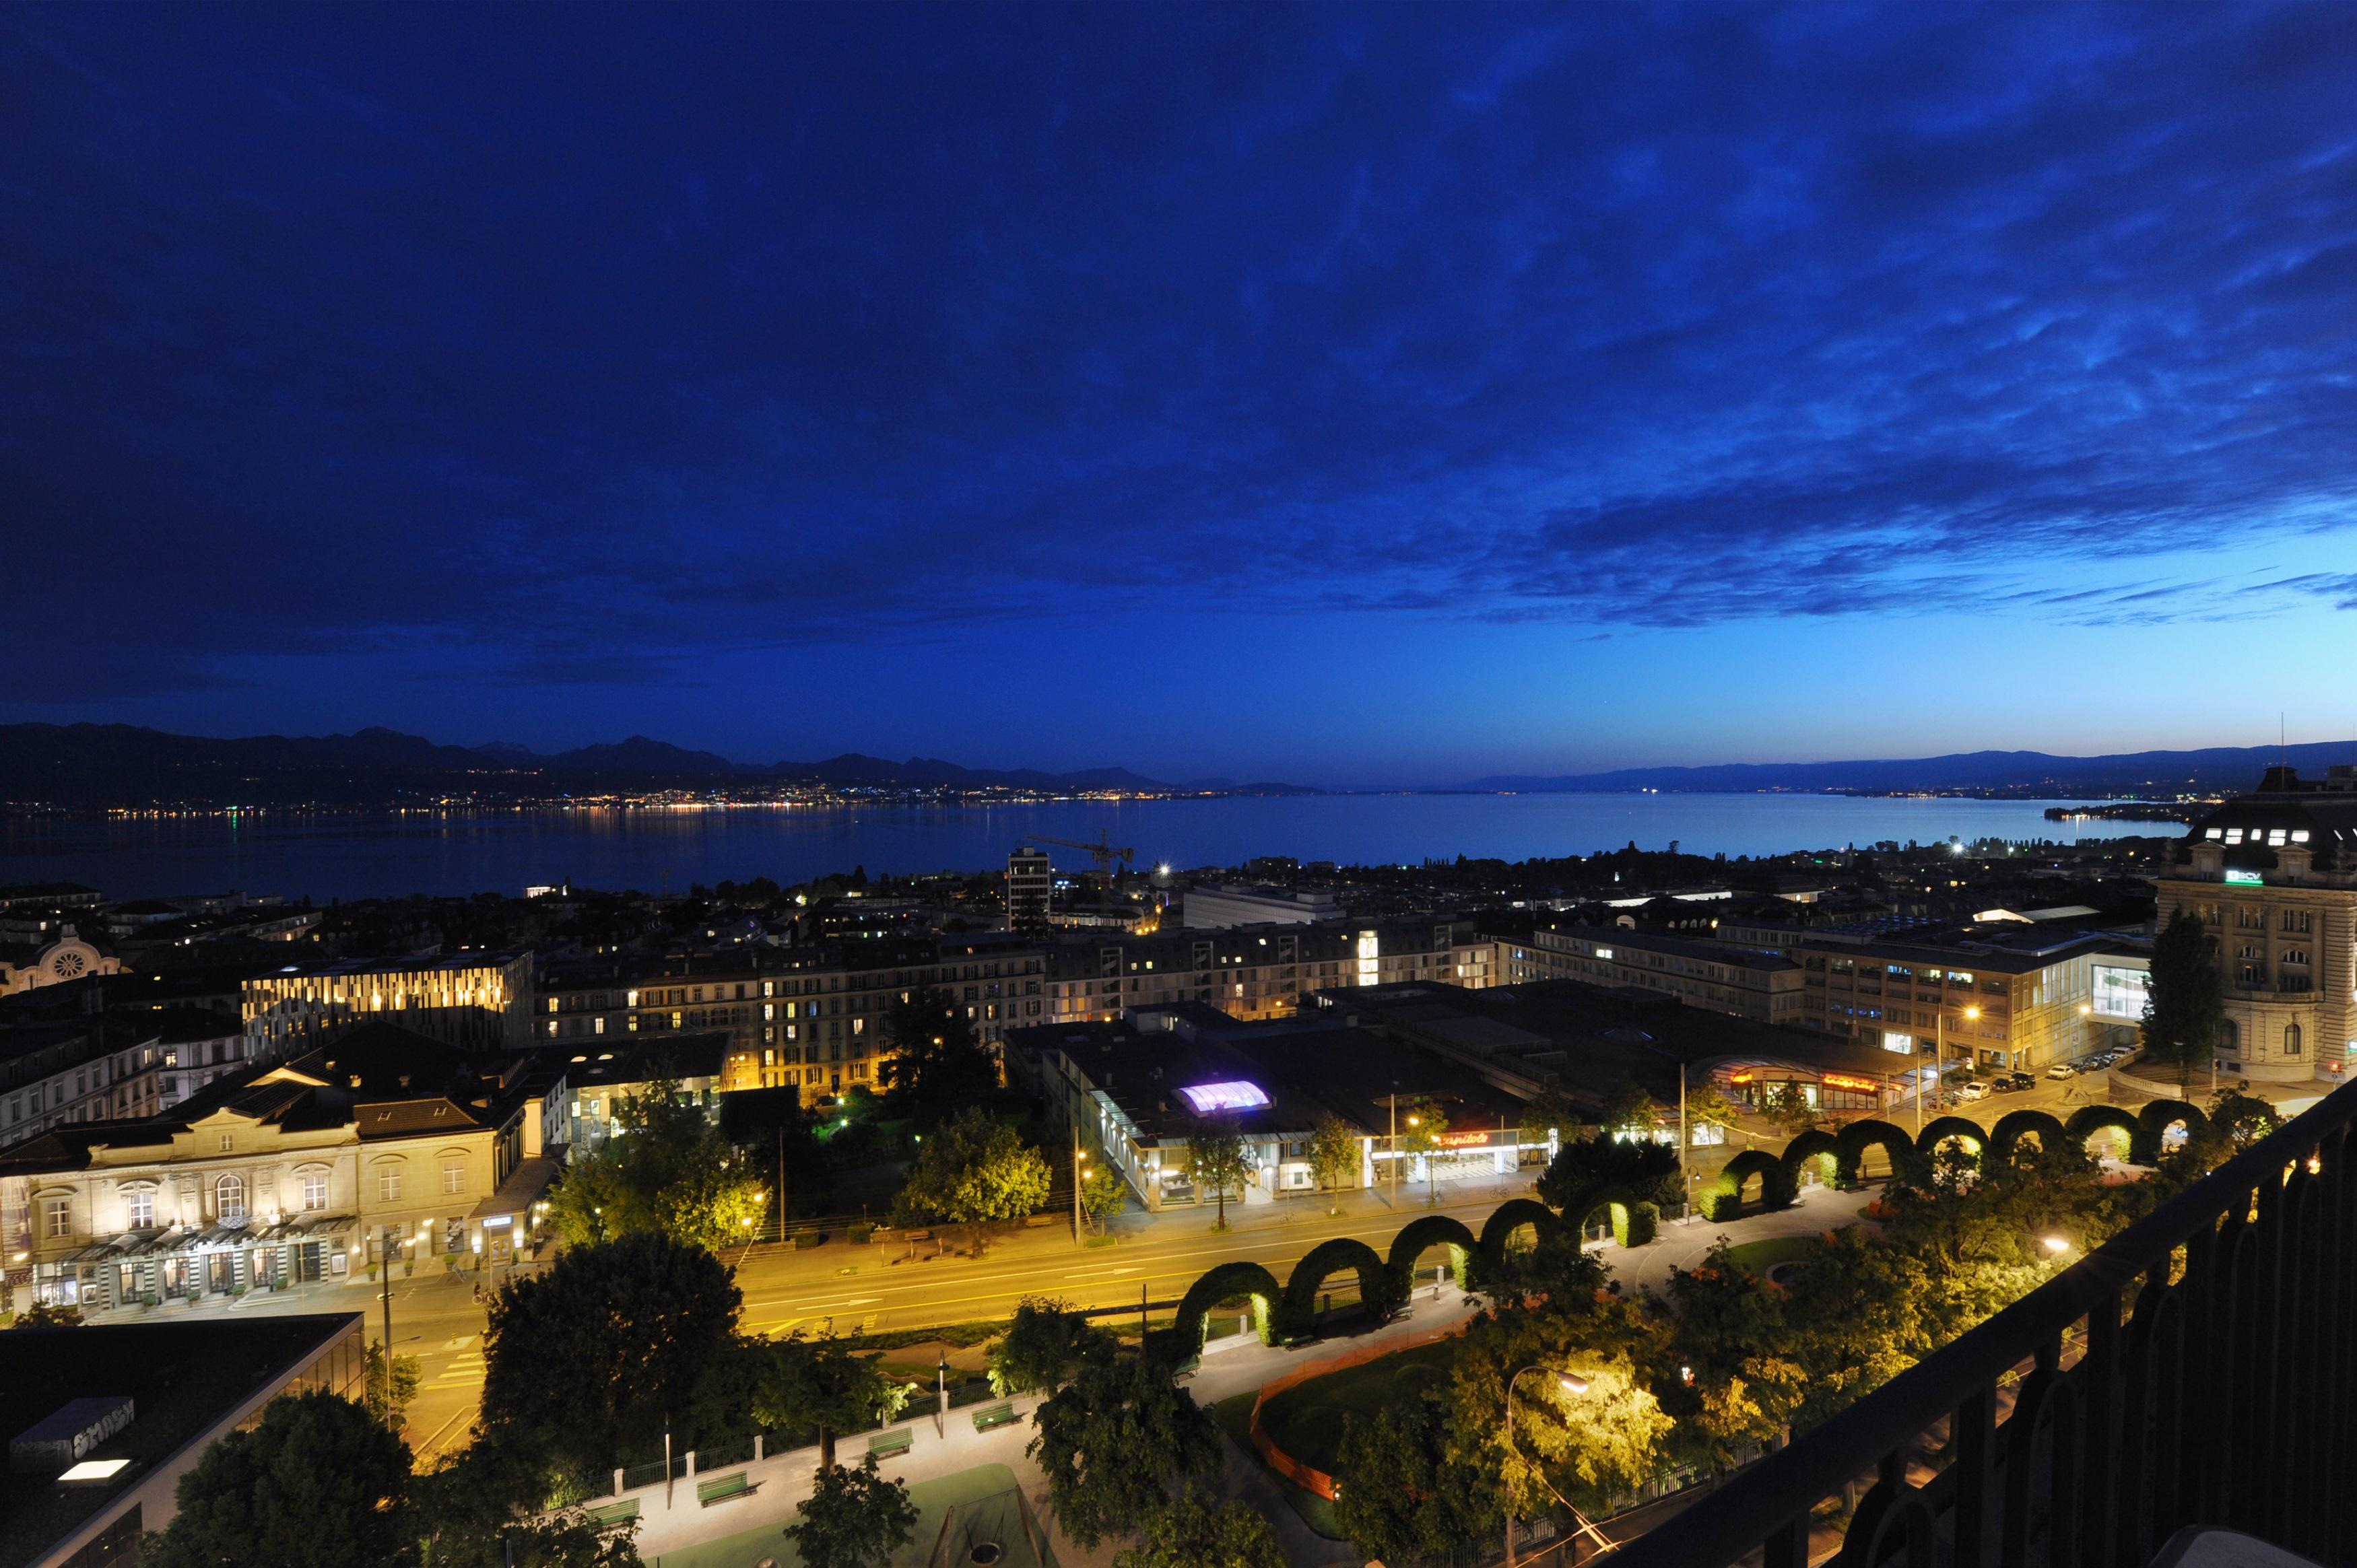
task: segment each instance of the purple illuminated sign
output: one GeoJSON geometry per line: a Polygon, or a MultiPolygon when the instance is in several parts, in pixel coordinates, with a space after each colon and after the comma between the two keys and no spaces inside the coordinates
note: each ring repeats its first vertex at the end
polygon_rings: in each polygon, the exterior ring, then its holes
{"type": "Polygon", "coordinates": [[[1265,1092],[1254,1083],[1239,1080],[1181,1088],[1178,1092],[1200,1116],[1221,1112],[1241,1111],[1268,1107],[1272,1103],[1265,1092]]]}

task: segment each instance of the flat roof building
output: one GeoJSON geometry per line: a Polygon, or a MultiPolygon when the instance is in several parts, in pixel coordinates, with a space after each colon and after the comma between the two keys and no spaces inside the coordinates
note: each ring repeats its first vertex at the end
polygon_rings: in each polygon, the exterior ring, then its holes
{"type": "Polygon", "coordinates": [[[1264,924],[1308,924],[1340,918],[1343,913],[1334,895],[1322,891],[1294,891],[1276,887],[1205,883],[1184,892],[1182,925],[1189,929],[1215,929],[1264,924]]]}

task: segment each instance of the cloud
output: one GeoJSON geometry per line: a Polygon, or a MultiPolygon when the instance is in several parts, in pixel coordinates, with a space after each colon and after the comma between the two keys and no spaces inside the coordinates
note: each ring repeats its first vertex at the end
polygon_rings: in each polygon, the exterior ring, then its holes
{"type": "Polygon", "coordinates": [[[1413,9],[620,12],[597,30],[525,10],[450,23],[424,9],[276,19],[199,5],[163,17],[92,9],[28,13],[1,54],[0,188],[17,242],[0,261],[0,318],[13,358],[0,397],[0,534],[24,584],[0,634],[11,668],[91,645],[93,693],[165,692],[208,681],[221,659],[465,647],[517,686],[660,683],[725,650],[849,643],[996,656],[997,625],[1080,615],[1146,627],[1172,601],[1252,616],[1344,612],[1612,630],[1997,606],[2028,618],[2103,624],[2237,616],[2352,596],[2346,577],[2250,581],[2249,556],[2323,568],[2349,563],[2357,427],[2357,150],[2345,119],[2357,16],[2344,8],[1587,9],[1532,27],[1523,9],[1413,9]],[[2218,571],[2156,580],[2139,561],[2209,552],[2218,571]]]}

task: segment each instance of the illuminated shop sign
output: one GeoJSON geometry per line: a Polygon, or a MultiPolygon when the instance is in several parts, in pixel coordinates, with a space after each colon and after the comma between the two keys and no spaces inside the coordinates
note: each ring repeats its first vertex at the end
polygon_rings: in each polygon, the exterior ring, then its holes
{"type": "Polygon", "coordinates": [[[1440,1148],[1452,1149],[1487,1145],[1491,1135],[1487,1130],[1477,1132],[1442,1133],[1435,1140],[1440,1148]]]}
{"type": "Polygon", "coordinates": [[[1827,1088],[1863,1092],[1878,1092],[1882,1086],[1877,1080],[1846,1074],[1825,1073],[1821,1076],[1821,1084],[1827,1088]]]}
{"type": "Polygon", "coordinates": [[[1183,1088],[1177,1090],[1198,1115],[1207,1115],[1221,1112],[1241,1111],[1269,1107],[1272,1101],[1263,1090],[1252,1082],[1238,1080],[1183,1088]]]}
{"type": "Polygon", "coordinates": [[[2252,885],[2264,885],[2264,878],[2261,872],[2231,868],[2224,871],[2223,879],[2228,884],[2252,885]]]}

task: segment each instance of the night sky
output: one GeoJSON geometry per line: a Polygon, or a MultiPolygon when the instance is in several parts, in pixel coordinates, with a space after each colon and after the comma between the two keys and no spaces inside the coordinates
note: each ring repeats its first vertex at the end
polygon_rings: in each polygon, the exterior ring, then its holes
{"type": "Polygon", "coordinates": [[[1634,7],[1631,6],[51,6],[0,10],[0,719],[120,720],[209,734],[396,728],[555,748],[640,732],[748,759],[921,752],[970,763],[1382,783],[1652,763],[2223,744],[2349,736],[2357,700],[2357,5],[1634,7]]]}

